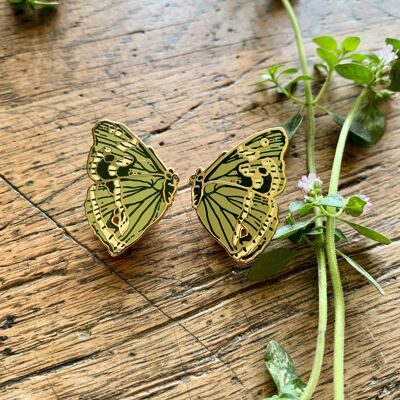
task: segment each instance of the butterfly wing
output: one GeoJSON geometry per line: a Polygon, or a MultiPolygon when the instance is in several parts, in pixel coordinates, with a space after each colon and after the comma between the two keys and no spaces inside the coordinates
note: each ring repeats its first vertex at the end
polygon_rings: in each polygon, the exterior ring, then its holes
{"type": "Polygon", "coordinates": [[[272,128],[254,134],[239,144],[227,153],[223,153],[204,173],[204,182],[213,181],[221,181],[234,183],[244,187],[252,187],[252,190],[274,197],[283,191],[285,183],[284,166],[284,161],[283,157],[288,144],[287,134],[283,128],[272,128]]]}
{"type": "Polygon", "coordinates": [[[284,188],[286,180],[284,172],[284,162],[283,157],[286,150],[288,141],[286,131],[282,128],[274,128],[254,134],[228,152],[223,154],[208,168],[204,171],[200,170],[191,178],[192,184],[192,201],[200,220],[209,232],[228,252],[234,259],[244,262],[250,262],[262,252],[271,240],[278,225],[278,206],[274,199],[284,188]]]}
{"type": "Polygon", "coordinates": [[[108,121],[102,121],[93,128],[94,143],[90,151],[88,161],[88,173],[94,184],[89,188],[85,205],[85,209],[88,220],[95,233],[105,245],[112,256],[116,256],[138,240],[150,226],[160,219],[171,203],[177,187],[178,177],[171,169],[167,169],[155,154],[153,150],[142,143],[128,128],[121,124],[108,121]]]}
{"type": "Polygon", "coordinates": [[[147,146],[123,124],[106,120],[102,120],[92,128],[93,140],[94,142],[89,154],[88,163],[88,172],[93,181],[97,181],[111,178],[110,173],[112,174],[114,168],[119,168],[119,175],[146,174],[159,174],[164,175],[167,168],[155,154],[153,149],[147,146]],[[113,167],[109,168],[109,163],[113,163],[113,167]]]}
{"type": "Polygon", "coordinates": [[[197,213],[202,223],[212,235],[227,251],[234,259],[244,262],[250,261],[264,249],[270,241],[278,225],[278,206],[273,199],[249,191],[245,188],[233,184],[220,182],[216,183],[210,182],[205,185],[203,198],[197,209],[197,213]]]}

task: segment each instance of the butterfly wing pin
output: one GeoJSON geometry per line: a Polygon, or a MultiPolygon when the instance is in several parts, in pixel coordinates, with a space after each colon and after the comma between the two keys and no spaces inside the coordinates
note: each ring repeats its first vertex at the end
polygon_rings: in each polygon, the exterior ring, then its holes
{"type": "Polygon", "coordinates": [[[94,143],[90,150],[87,166],[88,174],[94,183],[89,187],[85,204],[85,210],[87,218],[95,233],[107,248],[112,257],[118,255],[138,240],[148,228],[160,219],[172,201],[177,188],[178,177],[173,170],[165,167],[152,148],[147,146],[123,124],[104,120],[96,124],[92,130],[94,143]]]}
{"type": "Polygon", "coordinates": [[[283,191],[286,182],[284,156],[288,143],[287,132],[282,128],[272,128],[254,134],[240,143],[230,151],[222,154],[212,165],[205,170],[200,169],[191,177],[192,189],[192,203],[202,223],[209,232],[227,251],[235,260],[247,263],[255,259],[265,248],[273,237],[278,225],[278,206],[275,200],[276,196],[283,191]]]}

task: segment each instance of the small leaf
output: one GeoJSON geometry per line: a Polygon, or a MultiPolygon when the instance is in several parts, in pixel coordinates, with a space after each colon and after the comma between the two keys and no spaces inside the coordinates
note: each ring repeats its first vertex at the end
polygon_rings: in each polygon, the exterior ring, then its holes
{"type": "Polygon", "coordinates": [[[369,52],[364,52],[365,55],[369,62],[374,65],[378,65],[380,63],[380,59],[375,53],[371,52],[367,51],[369,52]]]}
{"type": "MultiPolygon", "coordinates": [[[[386,116],[380,110],[376,101],[369,99],[367,103],[360,108],[353,121],[350,128],[350,139],[357,145],[363,147],[376,144],[381,139],[385,132],[386,128],[386,116]]],[[[344,122],[344,118],[336,114],[332,113],[330,115],[339,126],[342,126],[344,122]]]]}
{"type": "Polygon", "coordinates": [[[290,93],[292,90],[293,85],[296,85],[299,81],[303,80],[304,81],[309,81],[314,79],[310,76],[306,75],[300,75],[296,77],[295,78],[285,85],[285,89],[290,93]]]}
{"type": "Polygon", "coordinates": [[[314,67],[317,71],[317,72],[321,74],[322,73],[326,75],[326,74],[328,71],[328,69],[326,65],[322,63],[317,63],[313,65],[315,66],[314,67]]]}
{"type": "Polygon", "coordinates": [[[366,59],[367,59],[367,56],[365,54],[361,54],[357,53],[358,54],[353,54],[348,57],[350,59],[356,62],[361,63],[366,59]]]}
{"type": "Polygon", "coordinates": [[[336,52],[338,47],[337,45],[337,41],[331,36],[321,36],[313,38],[313,42],[319,46],[321,48],[332,51],[336,52]]]}
{"type": "Polygon", "coordinates": [[[330,69],[333,69],[335,66],[339,61],[339,59],[336,54],[328,50],[321,48],[317,48],[317,53],[319,57],[327,63],[330,69]]]}
{"type": "Polygon", "coordinates": [[[8,0],[9,3],[17,10],[29,10],[27,9],[37,10],[47,8],[54,8],[58,7],[59,3],[57,1],[43,0],[8,0]]]}
{"type": "Polygon", "coordinates": [[[301,242],[303,236],[304,230],[300,230],[296,232],[288,237],[288,238],[292,243],[297,244],[301,242]]]}
{"type": "Polygon", "coordinates": [[[304,201],[300,200],[297,200],[289,204],[289,210],[292,214],[293,213],[300,210],[306,203],[304,201]]]}
{"type": "Polygon", "coordinates": [[[274,396],[270,399],[292,399],[294,400],[299,399],[305,388],[305,383],[301,380],[296,372],[292,359],[283,347],[277,341],[271,341],[266,348],[265,359],[265,364],[277,388],[278,396],[274,396]]]}
{"type": "Polygon", "coordinates": [[[298,71],[298,69],[296,68],[289,68],[287,69],[286,69],[281,72],[280,72],[279,76],[286,74],[290,74],[297,73],[298,71]]]}
{"type": "Polygon", "coordinates": [[[360,197],[361,196],[353,195],[347,201],[344,211],[347,214],[354,217],[358,217],[362,215],[364,208],[367,203],[367,202],[360,197]]]}
{"type": "Polygon", "coordinates": [[[303,117],[299,110],[287,123],[283,126],[286,131],[288,135],[289,141],[297,131],[301,125],[303,121],[303,117]]]}
{"type": "Polygon", "coordinates": [[[276,274],[282,270],[295,258],[304,253],[287,248],[277,248],[262,254],[251,266],[248,274],[247,279],[251,281],[261,281],[266,279],[276,274]]]}
{"type": "Polygon", "coordinates": [[[358,37],[352,36],[344,39],[341,44],[342,49],[344,53],[346,53],[351,52],[356,50],[360,44],[360,38],[358,37]]]}
{"type": "Polygon", "coordinates": [[[341,240],[345,242],[348,242],[348,239],[344,233],[339,228],[335,228],[335,237],[339,240],[341,240]]]}
{"type": "Polygon", "coordinates": [[[355,261],[351,258],[338,250],[336,250],[337,254],[339,255],[351,266],[365,278],[383,295],[385,294],[384,291],[377,281],[360,265],[355,261]]]}
{"type": "Polygon", "coordinates": [[[384,103],[391,100],[395,97],[396,93],[392,91],[385,89],[383,89],[375,93],[375,98],[374,100],[377,105],[384,103]]]}
{"type": "Polygon", "coordinates": [[[390,84],[388,88],[391,91],[396,92],[400,92],[400,58],[396,59],[392,65],[389,75],[390,80],[390,84]]]}
{"type": "Polygon", "coordinates": [[[272,82],[272,79],[268,78],[264,78],[266,79],[263,79],[256,81],[255,82],[250,84],[250,86],[259,85],[260,85],[264,84],[268,82],[272,82]]]}
{"type": "Polygon", "coordinates": [[[279,63],[264,70],[264,72],[268,73],[270,76],[274,78],[276,72],[284,65],[283,63],[279,63]]]}
{"type": "Polygon", "coordinates": [[[315,219],[315,217],[312,218],[305,221],[297,222],[291,225],[285,225],[278,229],[273,237],[273,240],[282,239],[284,239],[290,236],[295,233],[311,224],[315,219]]]}
{"type": "Polygon", "coordinates": [[[338,74],[344,78],[351,80],[359,84],[366,84],[370,83],[373,79],[374,75],[373,71],[366,66],[362,64],[356,63],[347,63],[341,64],[336,65],[335,69],[338,74]]]}
{"type": "Polygon", "coordinates": [[[322,226],[320,227],[315,227],[311,229],[305,229],[303,232],[303,234],[309,236],[313,236],[318,235],[322,233],[324,228],[322,226]]]}
{"type": "Polygon", "coordinates": [[[337,218],[339,219],[350,226],[362,235],[370,239],[378,242],[382,244],[388,245],[391,244],[391,240],[385,236],[374,230],[368,227],[363,226],[349,221],[341,218],[337,218]]]}
{"type": "Polygon", "coordinates": [[[313,210],[314,206],[311,204],[307,204],[301,208],[299,212],[299,214],[302,218],[303,217],[309,214],[313,210]]]}
{"type": "Polygon", "coordinates": [[[380,62],[380,58],[375,54],[371,52],[366,52],[362,53],[358,53],[349,55],[348,58],[356,62],[357,63],[361,63],[365,62],[365,59],[369,63],[373,65],[378,65],[380,62]]]}
{"type": "Polygon", "coordinates": [[[392,45],[395,52],[399,52],[400,50],[400,40],[393,38],[386,38],[385,40],[385,44],[388,45],[392,45]]]}
{"type": "Polygon", "coordinates": [[[334,194],[332,195],[328,195],[319,200],[315,203],[316,205],[329,206],[338,208],[342,208],[344,205],[344,201],[342,196],[338,194],[334,194]]]}

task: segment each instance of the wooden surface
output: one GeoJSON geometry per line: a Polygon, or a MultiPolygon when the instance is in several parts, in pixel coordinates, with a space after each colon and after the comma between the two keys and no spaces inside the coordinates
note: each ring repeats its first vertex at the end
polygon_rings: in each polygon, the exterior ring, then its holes
{"type": "MultiPolygon", "coordinates": [[[[0,255],[0,400],[107,399],[260,399],[273,393],[273,385],[263,366],[264,345],[271,339],[279,340],[290,352],[302,377],[307,380],[314,352],[317,317],[316,265],[314,259],[304,259],[269,283],[247,283],[247,269],[234,263],[204,230],[191,207],[188,179],[198,166],[207,166],[216,156],[254,131],[285,123],[295,110],[288,102],[275,96],[272,89],[255,91],[251,85],[261,68],[279,62],[296,63],[296,51],[288,18],[277,2],[234,0],[170,0],[122,1],[63,2],[57,13],[41,17],[15,16],[4,0],[0,6],[0,255]],[[172,208],[135,248],[119,258],[111,259],[85,220],[83,204],[89,182],[84,166],[91,143],[91,125],[101,117],[122,121],[154,148],[163,160],[180,174],[181,182],[172,208]]],[[[394,239],[388,248],[360,238],[342,247],[375,276],[387,292],[383,297],[347,266],[342,265],[347,307],[346,376],[347,399],[400,399],[399,342],[400,319],[399,280],[400,228],[398,224],[400,117],[398,97],[388,108],[388,131],[383,142],[370,149],[347,148],[340,187],[344,194],[364,192],[373,198],[376,210],[363,221],[394,239]]],[[[330,32],[341,37],[361,34],[364,50],[381,48],[384,38],[398,34],[400,11],[397,0],[337,1],[307,0],[294,4],[305,36],[307,54],[314,54],[311,37],[330,32]]],[[[305,169],[304,127],[288,150],[288,189],[279,197],[282,213],[299,194],[294,185],[305,169]]],[[[338,128],[325,116],[317,116],[317,159],[322,179],[327,182],[338,128]]],[[[324,103],[339,113],[345,113],[358,90],[338,77],[324,103]]],[[[316,399],[331,400],[332,322],[330,318],[325,366],[316,399]]]]}

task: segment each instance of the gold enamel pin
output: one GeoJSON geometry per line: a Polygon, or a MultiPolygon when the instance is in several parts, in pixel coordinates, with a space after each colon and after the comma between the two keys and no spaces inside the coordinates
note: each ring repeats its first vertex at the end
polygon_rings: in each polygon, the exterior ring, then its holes
{"type": "Polygon", "coordinates": [[[254,134],[229,151],[224,153],[212,164],[206,170],[200,169],[190,179],[192,186],[192,203],[201,222],[208,231],[227,251],[229,255],[238,261],[246,263],[251,262],[264,250],[271,240],[278,226],[278,206],[274,198],[282,192],[286,184],[284,156],[288,143],[288,137],[284,128],[272,128],[254,134]]]}
{"type": "Polygon", "coordinates": [[[92,130],[94,142],[90,150],[87,166],[88,175],[94,183],[89,187],[85,204],[85,210],[87,218],[95,233],[107,248],[111,256],[117,256],[138,240],[148,228],[160,219],[171,204],[176,191],[179,179],[177,174],[171,168],[167,168],[157,156],[152,148],[147,146],[123,124],[104,120],[96,124],[92,130]]]}

